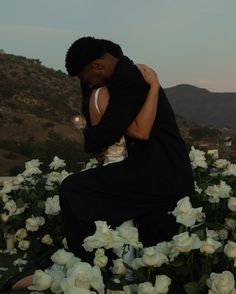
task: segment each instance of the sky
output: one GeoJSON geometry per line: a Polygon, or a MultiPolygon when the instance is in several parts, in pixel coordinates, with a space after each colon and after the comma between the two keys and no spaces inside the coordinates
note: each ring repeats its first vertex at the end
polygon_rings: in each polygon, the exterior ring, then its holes
{"type": "Polygon", "coordinates": [[[124,53],[136,63],[144,63],[152,67],[158,74],[159,79],[163,87],[170,87],[180,84],[188,84],[207,89],[213,92],[236,92],[236,0],[0,0],[0,48],[8,53],[41,60],[43,65],[66,72],[64,65],[65,54],[70,45],[77,39],[84,36],[91,36],[111,40],[121,45],[124,53]]]}

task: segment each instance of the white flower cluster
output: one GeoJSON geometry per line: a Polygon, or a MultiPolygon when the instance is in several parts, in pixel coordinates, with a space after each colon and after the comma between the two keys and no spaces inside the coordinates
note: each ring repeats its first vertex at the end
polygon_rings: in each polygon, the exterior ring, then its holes
{"type": "Polygon", "coordinates": [[[196,149],[192,146],[189,155],[191,163],[193,169],[194,169],[198,168],[196,167],[207,168],[207,164],[205,156],[205,152],[200,150],[196,149]]]}
{"type": "MultiPolygon", "coordinates": [[[[0,239],[8,238],[8,231],[15,236],[13,242],[10,247],[13,249],[16,242],[19,249],[24,251],[30,248],[31,243],[32,245],[31,239],[37,239],[44,244],[50,246],[55,243],[50,234],[53,234],[55,240],[55,232],[49,232],[44,234],[39,233],[42,226],[47,231],[46,227],[50,227],[50,231],[54,226],[52,223],[57,221],[56,226],[59,225],[58,221],[60,216],[56,217],[60,214],[60,209],[58,192],[58,188],[63,179],[65,179],[69,174],[66,170],[62,170],[65,166],[65,161],[55,156],[52,162],[49,166],[53,171],[47,175],[42,175],[40,168],[41,163],[38,159],[34,159],[25,163],[25,171],[12,179],[4,183],[2,190],[0,190],[0,222],[7,223],[2,234],[0,232],[0,239]],[[19,214],[19,222],[16,221],[19,214]]],[[[63,236],[58,236],[58,240],[63,238],[63,236]]]]}
{"type": "Polygon", "coordinates": [[[226,182],[221,180],[219,185],[208,186],[206,190],[205,191],[206,195],[210,196],[209,197],[209,202],[213,203],[217,203],[220,202],[220,198],[222,199],[229,198],[232,189],[231,188],[226,182]]]}
{"type": "Polygon", "coordinates": [[[53,267],[49,270],[44,271],[38,270],[34,272],[32,286],[29,287],[30,290],[43,291],[49,288],[52,293],[60,294],[58,293],[72,294],[70,293],[93,294],[93,293],[104,294],[105,292],[105,288],[102,277],[101,273],[100,268],[96,266],[92,266],[86,262],[82,262],[79,258],[75,257],[72,253],[68,252],[63,249],[59,249],[58,251],[53,254],[51,258],[54,263],[53,267]]]}
{"type": "Polygon", "coordinates": [[[142,248],[142,244],[138,240],[138,235],[137,228],[128,226],[126,227],[121,227],[123,226],[117,227],[115,231],[109,227],[105,221],[97,221],[95,222],[96,228],[95,234],[84,239],[83,247],[84,247],[86,251],[92,252],[94,249],[103,248],[108,249],[113,248],[118,249],[116,248],[121,248],[125,245],[130,245],[134,247],[135,248],[142,248]]]}

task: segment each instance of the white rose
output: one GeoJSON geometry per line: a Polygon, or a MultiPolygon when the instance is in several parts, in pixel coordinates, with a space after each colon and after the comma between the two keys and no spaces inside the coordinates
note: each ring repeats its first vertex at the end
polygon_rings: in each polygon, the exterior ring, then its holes
{"type": "Polygon", "coordinates": [[[234,230],[236,227],[236,220],[229,218],[225,218],[225,223],[229,229],[234,230]]]}
{"type": "Polygon", "coordinates": [[[18,174],[13,180],[13,184],[15,185],[19,185],[23,183],[25,180],[25,178],[20,174],[18,174]]]}
{"type": "Polygon", "coordinates": [[[177,202],[177,206],[172,213],[175,217],[176,215],[176,222],[179,223],[183,224],[187,227],[190,227],[194,225],[199,215],[202,211],[202,207],[196,208],[192,208],[192,206],[190,202],[189,197],[184,197],[177,202]]]}
{"type": "Polygon", "coordinates": [[[205,153],[206,152],[195,149],[192,145],[191,150],[189,154],[189,156],[191,163],[193,169],[194,169],[198,167],[207,168],[207,165],[205,155],[205,153]]]}
{"type": "Polygon", "coordinates": [[[224,159],[219,159],[215,161],[213,165],[217,168],[220,169],[225,169],[226,168],[229,163],[230,165],[230,162],[224,159]]]}
{"type": "Polygon", "coordinates": [[[106,249],[115,248],[119,248],[123,246],[124,246],[124,239],[119,236],[117,231],[112,230],[107,224],[106,222],[102,221],[97,221],[95,222],[96,228],[95,234],[84,239],[84,242],[82,246],[84,247],[86,251],[92,252],[94,248],[95,249],[100,248],[102,247],[106,249]]]}
{"type": "Polygon", "coordinates": [[[133,226],[133,222],[131,221],[128,221],[124,222],[118,227],[116,229],[119,233],[120,237],[124,239],[125,243],[130,245],[137,249],[143,247],[142,243],[138,240],[139,237],[137,228],[133,226]]]}
{"type": "Polygon", "coordinates": [[[54,186],[54,184],[59,184],[61,179],[61,174],[58,172],[54,171],[49,174],[47,176],[46,186],[54,186]]]}
{"type": "Polygon", "coordinates": [[[73,256],[75,257],[73,257],[70,259],[69,260],[66,264],[65,267],[68,269],[72,267],[79,262],[81,262],[81,259],[77,257],[73,256]]]}
{"type": "Polygon", "coordinates": [[[47,234],[42,237],[44,238],[41,238],[41,242],[44,244],[49,246],[53,244],[53,240],[49,234],[47,234]]]}
{"type": "Polygon", "coordinates": [[[37,217],[36,218],[36,219],[38,223],[39,226],[43,226],[45,223],[45,218],[41,216],[37,217]]]}
{"type": "Polygon", "coordinates": [[[10,216],[9,214],[3,213],[1,214],[1,218],[3,222],[7,222],[10,216]]]}
{"type": "Polygon", "coordinates": [[[220,240],[226,240],[228,237],[228,231],[225,229],[219,229],[221,230],[217,230],[217,234],[218,234],[220,240]]]}
{"type": "Polygon", "coordinates": [[[13,189],[14,191],[14,187],[12,181],[4,181],[2,190],[1,191],[2,194],[7,194],[11,192],[13,189]]]}
{"type": "Polygon", "coordinates": [[[217,158],[218,160],[219,154],[218,149],[214,149],[212,150],[208,150],[207,153],[209,155],[213,158],[212,159],[216,160],[217,158]]]}
{"type": "Polygon", "coordinates": [[[104,294],[105,292],[105,286],[103,280],[103,276],[102,276],[100,268],[96,266],[95,265],[92,269],[93,273],[93,277],[91,282],[90,283],[91,287],[95,290],[100,294],[104,294]]]}
{"type": "Polygon", "coordinates": [[[220,184],[218,185],[208,186],[205,192],[209,197],[209,202],[214,203],[218,203],[220,200],[220,198],[229,198],[230,196],[231,190],[232,190],[230,186],[225,183],[224,181],[220,181],[220,184]]]}
{"type": "Polygon", "coordinates": [[[146,266],[142,259],[143,258],[136,258],[132,260],[131,265],[134,270],[136,270],[142,267],[145,267],[146,266]]]}
{"type": "Polygon", "coordinates": [[[8,195],[6,194],[2,194],[2,196],[0,191],[0,197],[1,197],[3,202],[5,203],[7,202],[12,198],[8,195]]]}
{"type": "Polygon", "coordinates": [[[52,159],[54,160],[49,164],[50,169],[54,169],[55,170],[59,168],[62,168],[66,166],[65,160],[63,160],[59,158],[56,156],[52,159]]]}
{"type": "Polygon", "coordinates": [[[41,270],[36,270],[33,276],[32,281],[32,285],[27,288],[30,290],[39,291],[43,291],[51,287],[53,280],[52,276],[48,274],[41,270]]]}
{"type": "Polygon", "coordinates": [[[17,209],[16,202],[13,200],[9,200],[11,201],[6,202],[4,208],[5,209],[9,211],[9,215],[13,215],[14,213],[17,209]]]}
{"type": "Polygon", "coordinates": [[[39,227],[38,221],[35,217],[31,216],[33,217],[26,219],[26,227],[27,231],[31,231],[33,232],[38,231],[39,227]]]}
{"type": "Polygon", "coordinates": [[[22,228],[21,228],[17,230],[15,234],[15,239],[18,240],[18,241],[26,238],[28,234],[27,233],[26,229],[22,228]]]}
{"type": "Polygon", "coordinates": [[[102,268],[106,266],[108,261],[108,257],[105,254],[105,250],[102,248],[98,249],[97,249],[95,253],[94,264],[98,266],[100,268],[102,268]]]}
{"type": "Polygon", "coordinates": [[[168,276],[164,275],[157,275],[156,278],[155,287],[154,285],[155,289],[155,294],[165,294],[169,292],[169,287],[171,283],[171,279],[168,276]]]}
{"type": "Polygon", "coordinates": [[[235,259],[236,257],[236,243],[232,241],[228,240],[230,241],[227,241],[227,243],[224,248],[224,252],[225,254],[228,258],[232,258],[235,259]]]}
{"type": "Polygon", "coordinates": [[[191,234],[191,236],[189,236],[188,232],[185,232],[174,236],[173,238],[174,242],[173,245],[173,249],[178,252],[188,252],[195,249],[199,249],[201,245],[201,241],[200,240],[196,234],[191,234]]]}
{"type": "Polygon", "coordinates": [[[167,263],[168,261],[168,260],[167,256],[162,253],[158,252],[155,247],[149,247],[144,249],[144,253],[142,257],[142,260],[146,266],[150,266],[159,267],[164,263],[167,263]]]}
{"type": "Polygon", "coordinates": [[[213,254],[216,250],[222,246],[221,242],[219,242],[209,237],[205,240],[207,241],[202,241],[202,243],[200,249],[201,252],[207,254],[213,254]]]}
{"type": "Polygon", "coordinates": [[[235,282],[233,274],[229,271],[225,271],[221,273],[211,273],[210,277],[207,281],[207,285],[210,289],[208,293],[211,294],[234,294],[236,293],[235,288],[235,282]]]}
{"type": "Polygon", "coordinates": [[[61,249],[57,250],[51,257],[51,260],[55,263],[59,265],[66,265],[70,260],[71,259],[74,257],[74,254],[70,252],[68,252],[63,249],[61,249]]]}
{"type": "Polygon", "coordinates": [[[123,259],[115,259],[117,260],[113,260],[113,267],[111,269],[112,273],[115,274],[121,275],[125,275],[127,271],[127,268],[125,267],[123,259]]]}
{"type": "Polygon", "coordinates": [[[18,248],[24,251],[25,251],[29,248],[30,244],[31,243],[27,240],[20,240],[18,244],[18,248]]]}
{"type": "Polygon", "coordinates": [[[51,291],[56,294],[59,294],[63,292],[63,290],[62,290],[60,285],[62,280],[63,280],[65,276],[64,272],[60,270],[55,270],[57,271],[50,271],[50,275],[52,276],[53,280],[53,281],[50,288],[51,291]]]}
{"type": "Polygon", "coordinates": [[[228,200],[228,206],[229,210],[232,210],[230,211],[235,212],[236,210],[236,197],[230,197],[228,200]]]}
{"type": "Polygon", "coordinates": [[[61,283],[61,287],[63,291],[65,291],[69,288],[74,287],[89,289],[90,289],[90,284],[93,278],[93,270],[90,264],[83,262],[78,262],[68,269],[67,274],[67,278],[64,279],[61,283]]]}
{"type": "Polygon", "coordinates": [[[45,203],[45,214],[52,215],[58,215],[60,212],[59,195],[55,195],[54,197],[48,197],[45,203]]]}
{"type": "Polygon", "coordinates": [[[146,282],[144,283],[140,283],[138,286],[138,294],[155,294],[155,289],[151,283],[150,282],[146,282]]]}
{"type": "Polygon", "coordinates": [[[226,169],[222,174],[224,176],[236,176],[236,164],[231,164],[232,163],[228,164],[228,165],[226,169]]]}

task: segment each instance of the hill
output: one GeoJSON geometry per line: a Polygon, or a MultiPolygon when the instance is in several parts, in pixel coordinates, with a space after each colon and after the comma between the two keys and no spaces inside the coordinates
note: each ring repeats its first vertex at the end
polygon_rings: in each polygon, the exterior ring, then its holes
{"type": "Polygon", "coordinates": [[[236,128],[236,93],[216,93],[208,91],[208,90],[189,85],[184,84],[173,87],[164,89],[172,106],[175,112],[183,117],[188,121],[191,121],[197,123],[220,128],[227,127],[232,128],[236,128]]]}
{"type": "Polygon", "coordinates": [[[52,159],[53,155],[60,155],[72,163],[69,152],[74,155],[78,154],[77,158],[78,162],[82,161],[88,157],[83,152],[83,138],[81,130],[77,129],[73,122],[74,116],[80,114],[80,105],[81,99],[80,88],[78,80],[68,77],[65,73],[42,66],[40,60],[30,59],[1,52],[0,59],[0,147],[7,152],[0,152],[0,159],[2,163],[0,171],[2,175],[9,175],[10,169],[14,169],[13,161],[20,168],[26,160],[39,156],[40,149],[43,155],[41,159],[49,163],[52,159]],[[45,146],[50,146],[51,150],[45,146]]]}

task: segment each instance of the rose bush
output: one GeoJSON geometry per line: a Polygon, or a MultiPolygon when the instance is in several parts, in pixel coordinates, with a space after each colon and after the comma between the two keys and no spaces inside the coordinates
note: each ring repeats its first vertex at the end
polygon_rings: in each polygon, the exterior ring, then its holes
{"type": "MultiPolygon", "coordinates": [[[[122,293],[154,294],[169,293],[184,293],[195,294],[206,293],[215,294],[219,293],[224,294],[236,293],[235,287],[236,243],[236,165],[227,160],[219,158],[217,150],[205,152],[191,147],[190,156],[195,182],[195,195],[184,195],[178,202],[174,210],[170,212],[175,218],[179,226],[179,232],[168,242],[164,241],[144,249],[138,238],[138,232],[136,227],[124,225],[113,229],[104,221],[95,221],[96,229],[93,235],[85,238],[83,246],[88,252],[94,252],[94,264],[85,263],[64,249],[60,249],[51,256],[54,264],[51,269],[45,271],[46,277],[36,271],[33,281],[32,289],[40,291],[46,286],[53,293],[106,293],[107,289],[118,290],[122,293]],[[110,266],[106,251],[111,249],[119,255],[110,266]],[[131,259],[126,257],[127,250],[133,248],[137,254],[131,259]]],[[[66,173],[54,171],[44,179],[44,188],[47,192],[38,208],[42,210],[38,213],[30,213],[24,217],[24,225],[14,227],[12,218],[21,216],[22,212],[29,210],[29,202],[18,200],[18,197],[12,197],[17,193],[22,197],[20,192],[25,182],[25,175],[32,178],[29,185],[36,187],[38,182],[29,174],[34,173],[39,176],[39,167],[33,162],[27,165],[31,170],[19,175],[15,183],[6,183],[1,194],[1,215],[4,232],[13,233],[17,242],[30,240],[30,235],[41,233],[39,241],[51,246],[55,243],[53,234],[47,226],[49,212],[50,218],[55,220],[60,215],[57,200],[58,194],[54,187],[66,173]]],[[[96,161],[90,161],[89,168],[96,167],[96,161]]],[[[22,242],[20,247],[27,248],[27,243],[22,242]]],[[[31,193],[32,189],[24,189],[24,193],[31,193]]]]}
{"type": "MultiPolygon", "coordinates": [[[[25,171],[17,176],[12,180],[5,182],[0,193],[0,240],[1,248],[4,249],[7,240],[14,235],[13,243],[15,247],[23,251],[27,251],[29,255],[37,255],[40,251],[44,251],[46,247],[57,248],[61,246],[64,235],[62,225],[60,210],[58,191],[59,186],[63,179],[70,174],[64,169],[65,165],[64,161],[55,156],[52,162],[49,166],[51,172],[44,176],[40,169],[41,161],[34,159],[25,163],[25,171]]],[[[5,249],[12,250],[13,246],[10,247],[5,249]]]]}

